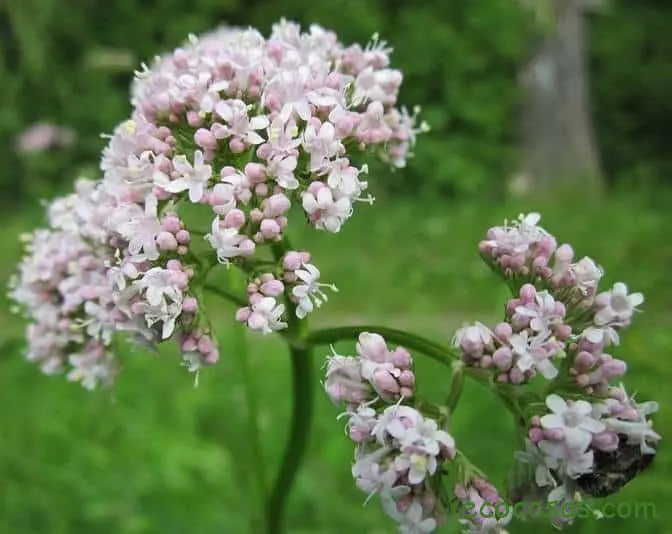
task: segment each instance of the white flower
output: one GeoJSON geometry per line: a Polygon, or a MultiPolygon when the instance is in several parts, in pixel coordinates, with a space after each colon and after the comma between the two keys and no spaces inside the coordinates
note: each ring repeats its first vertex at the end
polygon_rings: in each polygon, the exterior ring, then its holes
{"type": "Polygon", "coordinates": [[[380,444],[384,445],[391,437],[401,442],[405,442],[407,435],[414,432],[413,428],[418,422],[422,420],[422,416],[416,409],[404,405],[396,404],[386,408],[381,414],[375,427],[373,433],[380,444]]]}
{"type": "Polygon", "coordinates": [[[598,295],[595,300],[595,304],[599,310],[596,314],[594,320],[596,325],[601,326],[609,324],[627,324],[636,310],[638,306],[644,302],[644,296],[640,293],[636,293],[628,294],[628,289],[626,285],[620,282],[613,285],[612,290],[604,292],[598,295]]]}
{"type": "Polygon", "coordinates": [[[387,447],[382,447],[372,452],[368,453],[359,448],[355,450],[355,462],[352,467],[352,474],[355,479],[357,487],[362,491],[368,494],[367,502],[376,492],[386,492],[391,489],[398,476],[392,465],[383,466],[382,460],[393,450],[387,447]]]}
{"type": "Polygon", "coordinates": [[[563,475],[571,479],[575,479],[586,473],[592,472],[594,463],[594,455],[593,451],[574,447],[569,445],[568,441],[558,442],[553,442],[544,440],[539,443],[539,448],[547,457],[546,461],[550,468],[558,471],[563,475]]]}
{"type": "Polygon", "coordinates": [[[205,240],[216,250],[217,258],[220,263],[228,264],[231,258],[237,257],[241,255],[240,245],[244,238],[236,228],[222,228],[220,224],[220,220],[217,216],[213,221],[211,227],[211,232],[205,236],[205,240]]]}
{"type": "MultiPolygon", "coordinates": [[[[559,374],[557,369],[549,359],[555,353],[549,351],[546,345],[549,342],[550,332],[543,332],[531,338],[526,330],[518,334],[513,334],[509,340],[513,353],[518,357],[515,365],[523,372],[535,369],[545,378],[552,380],[559,374]]],[[[551,342],[552,347],[556,346],[551,342]]]]}
{"type": "Polygon", "coordinates": [[[292,289],[292,294],[299,299],[298,305],[296,311],[297,317],[301,319],[305,318],[307,314],[313,311],[313,303],[318,308],[328,300],[327,295],[319,288],[324,287],[329,287],[336,292],[335,286],[326,284],[319,283],[320,272],[313,264],[304,264],[302,269],[296,269],[295,274],[303,283],[296,286],[292,289]]]}
{"type": "Polygon", "coordinates": [[[295,178],[294,173],[298,162],[296,156],[290,156],[274,155],[269,159],[266,169],[268,176],[274,177],[279,186],[288,190],[294,190],[298,188],[300,184],[298,180],[295,178]]]}
{"type": "Polygon", "coordinates": [[[165,190],[172,193],[178,193],[188,190],[189,194],[189,200],[193,203],[197,203],[203,198],[204,192],[208,182],[212,175],[212,166],[204,163],[204,156],[201,150],[194,151],[194,161],[193,165],[188,161],[185,155],[178,155],[174,157],[172,161],[174,169],[178,175],[177,179],[170,181],[157,177],[156,184],[165,190]]]}
{"type": "Polygon", "coordinates": [[[329,122],[323,122],[318,130],[312,125],[307,126],[303,136],[303,146],[310,156],[310,170],[313,172],[320,170],[332,158],[344,150],[344,148],[340,141],[336,138],[336,133],[334,125],[329,122]]]}
{"type": "Polygon", "coordinates": [[[144,291],[146,301],[152,307],[160,307],[166,305],[166,298],[173,302],[181,302],[182,298],[182,293],[179,288],[175,287],[171,282],[172,271],[158,267],[153,267],[146,272],[140,279],[133,282],[133,285],[139,289],[144,291]]]}
{"type": "Polygon", "coordinates": [[[286,307],[282,304],[277,304],[276,298],[268,297],[264,297],[250,307],[252,311],[247,322],[249,327],[253,330],[259,330],[265,335],[273,333],[273,332],[287,327],[287,323],[281,321],[281,317],[286,307]]]}
{"type": "Polygon", "coordinates": [[[144,211],[136,204],[121,206],[113,216],[118,219],[125,218],[118,226],[118,233],[129,242],[128,249],[134,260],[156,260],[160,256],[156,244],[156,238],[163,229],[157,213],[158,201],[154,195],[148,195],[145,199],[144,211]]]}
{"type": "Polygon", "coordinates": [[[562,317],[556,308],[556,302],[552,295],[547,291],[538,291],[535,297],[535,305],[529,306],[519,306],[515,308],[515,314],[530,318],[530,328],[537,332],[544,332],[548,330],[552,324],[561,323],[562,317]]]}
{"type": "Polygon", "coordinates": [[[569,266],[569,270],[573,274],[574,280],[577,286],[584,294],[588,294],[592,292],[596,289],[598,284],[604,273],[601,267],[596,264],[591,258],[585,257],[578,262],[569,266]]]}
{"type": "Polygon", "coordinates": [[[541,418],[541,426],[546,429],[560,429],[564,432],[566,441],[569,447],[577,450],[584,451],[588,448],[592,439],[592,435],[605,430],[605,424],[592,417],[593,409],[590,403],[582,400],[575,401],[570,405],[558,395],[552,394],[546,398],[546,405],[553,413],[545,415],[541,418]]]}
{"type": "Polygon", "coordinates": [[[334,233],[339,232],[342,225],[352,214],[352,205],[350,199],[343,197],[335,201],[331,190],[327,187],[323,187],[314,195],[310,193],[304,193],[302,197],[302,202],[304,210],[311,216],[317,228],[326,230],[334,233]]]}
{"type": "Polygon", "coordinates": [[[256,132],[259,130],[265,130],[269,125],[269,120],[265,115],[261,115],[250,118],[248,115],[248,107],[242,100],[229,100],[218,102],[215,106],[215,113],[221,117],[228,125],[225,136],[241,137],[247,144],[256,145],[262,144],[265,140],[256,132]]]}

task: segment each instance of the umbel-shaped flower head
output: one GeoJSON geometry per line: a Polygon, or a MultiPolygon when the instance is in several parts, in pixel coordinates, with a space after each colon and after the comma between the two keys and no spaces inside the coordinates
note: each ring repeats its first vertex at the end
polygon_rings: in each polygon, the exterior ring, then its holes
{"type": "Polygon", "coordinates": [[[372,202],[368,190],[366,158],[382,159],[394,167],[403,167],[424,124],[416,127],[416,116],[397,106],[397,95],[404,76],[390,66],[390,48],[376,37],[367,47],[341,44],[334,33],[315,25],[304,31],[296,24],[281,20],[266,38],[254,29],[222,28],[198,37],[192,35],[184,45],[142,67],[132,85],[132,114],[109,137],[101,159],[102,180],[88,185],[76,195],[56,201],[52,208],[61,219],[50,221],[50,228],[33,237],[19,276],[13,282],[12,296],[31,318],[31,331],[50,333],[31,338],[29,356],[50,372],[70,366],[78,371],[68,375],[90,387],[109,378],[111,332],[130,331],[145,344],[174,338],[181,346],[185,366],[193,372],[218,360],[219,353],[202,305],[205,276],[215,267],[241,267],[248,287],[235,319],[266,335],[288,327],[294,318],[301,320],[325,303],[334,286],[320,281],[320,271],[306,251],[289,249],[285,241],[294,205],[303,213],[302,223],[327,232],[337,232],[353,214],[357,201],[372,202]],[[53,256],[44,247],[56,247],[63,242],[61,253],[53,256]],[[79,278],[96,276],[94,285],[79,278]]]}

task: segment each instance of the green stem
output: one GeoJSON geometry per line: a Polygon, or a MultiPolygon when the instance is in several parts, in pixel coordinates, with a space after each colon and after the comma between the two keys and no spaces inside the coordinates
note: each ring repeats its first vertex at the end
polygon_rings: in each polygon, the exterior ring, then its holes
{"type": "MultiPolygon", "coordinates": [[[[255,475],[260,504],[266,497],[265,463],[261,441],[259,423],[259,408],[250,360],[245,332],[240,324],[236,324],[233,331],[234,335],[233,341],[239,355],[243,383],[245,402],[248,414],[248,427],[250,443],[250,451],[253,464],[249,467],[255,475]]],[[[240,285],[234,270],[229,272],[230,288],[240,285]]]]}
{"type": "MultiPolygon", "coordinates": [[[[296,315],[296,304],[285,296],[288,328],[283,333],[283,337],[288,343],[290,352],[292,375],[292,410],[290,436],[284,453],[281,467],[268,501],[266,511],[266,522],[267,534],[283,534],[283,517],[290,491],[308,446],[312,424],[314,397],[311,344],[306,339],[307,320],[299,320],[296,315]]],[[[286,237],[283,241],[272,245],[274,259],[279,263],[284,255],[291,247],[286,237]]]]}
{"type": "Polygon", "coordinates": [[[463,388],[464,380],[464,364],[459,360],[452,363],[453,369],[451,387],[445,405],[451,415],[455,410],[460,399],[463,388]]]}
{"type": "Polygon", "coordinates": [[[311,350],[306,346],[292,345],[290,349],[293,383],[292,387],[293,403],[290,436],[283,458],[281,469],[274,486],[267,505],[267,534],[281,534],[283,530],[283,516],[286,503],[296,474],[301,464],[302,458],[307,449],[310,434],[314,403],[311,350]]]}
{"type": "Polygon", "coordinates": [[[454,361],[459,361],[453,350],[425,338],[396,329],[384,327],[367,325],[365,326],[349,326],[330,328],[315,331],[308,334],[306,341],[310,345],[330,345],[342,340],[355,339],[364,332],[378,333],[388,341],[401,345],[408,349],[416,350],[437,361],[451,367],[454,361]]]}

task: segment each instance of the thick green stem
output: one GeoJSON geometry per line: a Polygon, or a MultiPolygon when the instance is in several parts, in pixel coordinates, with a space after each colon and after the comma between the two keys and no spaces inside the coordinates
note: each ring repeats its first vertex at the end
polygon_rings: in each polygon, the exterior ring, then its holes
{"type": "MultiPolygon", "coordinates": [[[[283,337],[288,343],[290,352],[292,375],[292,410],[290,434],[280,470],[268,500],[266,510],[266,534],[282,534],[285,507],[293,484],[309,442],[313,416],[314,392],[311,343],[306,341],[307,320],[299,320],[296,314],[296,304],[285,296],[288,328],[283,333],[283,337]]],[[[284,255],[291,247],[286,237],[283,241],[272,245],[272,250],[275,261],[279,263],[284,255]]]]}
{"type": "Polygon", "coordinates": [[[292,396],[293,402],[290,435],[283,459],[281,469],[267,504],[267,534],[281,534],[283,530],[283,518],[285,506],[296,474],[301,464],[302,458],[307,448],[312,424],[314,397],[311,349],[306,346],[292,345],[290,349],[292,372],[292,396]]]}

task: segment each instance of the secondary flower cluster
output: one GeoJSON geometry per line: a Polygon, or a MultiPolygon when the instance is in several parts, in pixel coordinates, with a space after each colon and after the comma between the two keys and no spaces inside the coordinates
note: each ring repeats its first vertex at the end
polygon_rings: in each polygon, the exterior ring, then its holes
{"type": "Polygon", "coordinates": [[[655,445],[660,438],[652,429],[647,417],[659,408],[654,402],[638,404],[626,394],[623,386],[616,387],[610,382],[626,374],[626,363],[605,352],[608,346],[620,344],[619,333],[631,323],[634,314],[644,299],[640,293],[630,294],[625,284],[617,282],[610,290],[599,292],[599,283],[603,272],[590,257],[574,262],[574,252],[569,245],[557,246],[556,238],[538,225],[539,214],[522,215],[513,223],[490,229],[486,240],[479,245],[484,260],[519,294],[506,304],[504,321],[491,329],[479,323],[459,329],[452,343],[460,350],[462,360],[468,365],[492,370],[494,379],[501,384],[523,385],[538,374],[550,382],[550,389],[564,395],[552,393],[544,401],[551,413],[537,412],[531,417],[525,452],[517,452],[519,462],[534,465],[533,481],[525,481],[522,486],[531,482],[534,488],[516,489],[512,498],[518,501],[545,496],[551,502],[571,501],[583,494],[604,496],[615,492],[649,464],[656,452],[655,445]]]}
{"type": "Polygon", "coordinates": [[[437,491],[442,467],[454,459],[456,454],[455,441],[445,430],[440,429],[436,420],[425,416],[417,409],[407,403],[413,397],[415,381],[410,353],[400,347],[390,350],[382,336],[372,333],[362,333],[357,344],[357,356],[351,357],[334,354],[328,359],[325,386],[326,392],[334,402],[347,404],[347,411],[341,415],[348,418],[347,427],[348,437],[356,444],[355,461],[352,470],[357,486],[371,498],[375,493],[379,495],[386,513],[397,522],[402,533],[418,533],[433,532],[443,520],[443,507],[437,491]]]}
{"type": "Polygon", "coordinates": [[[303,221],[322,231],[337,232],[352,214],[355,201],[368,201],[365,157],[373,155],[402,168],[423,125],[416,127],[416,115],[395,107],[403,74],[390,67],[390,49],[376,38],[367,47],[341,45],[335,34],[315,25],[303,33],[298,25],[283,20],[274,26],[268,39],[253,29],[225,28],[197,37],[138,72],[132,90],[133,114],[110,135],[101,160],[102,179],[76,194],[53,202],[50,228],[35,236],[10,295],[33,320],[32,330],[50,334],[30,336],[29,358],[42,362],[44,370],[87,367],[86,378],[78,371],[69,375],[92,387],[112,376],[109,347],[113,331],[131,330],[150,345],[171,338],[180,344],[185,365],[193,372],[218,360],[219,353],[202,310],[203,287],[209,270],[218,265],[241,267],[247,278],[249,305],[239,308],[236,318],[251,328],[268,334],[288,326],[290,308],[300,320],[327,300],[324,290],[335,287],[319,282],[320,272],[304,251],[277,252],[276,245],[284,239],[293,205],[303,209],[303,221]],[[97,276],[96,293],[79,278],[97,276]],[[86,255],[92,255],[91,266],[72,267],[86,255]],[[62,330],[66,319],[84,327],[62,330]],[[68,236],[61,241],[66,223],[68,236]]]}
{"type": "Polygon", "coordinates": [[[516,459],[532,466],[534,470],[535,495],[541,494],[546,496],[549,502],[570,502],[581,499],[583,495],[602,497],[615,493],[648,465],[656,453],[656,446],[661,437],[653,430],[648,416],[658,410],[658,404],[654,402],[638,403],[626,393],[625,388],[621,385],[610,389],[609,397],[602,401],[589,402],[585,400],[568,401],[556,394],[548,395],[545,403],[550,413],[532,416],[525,451],[516,452],[516,459]]]}

